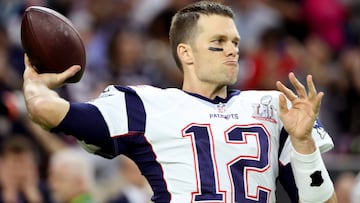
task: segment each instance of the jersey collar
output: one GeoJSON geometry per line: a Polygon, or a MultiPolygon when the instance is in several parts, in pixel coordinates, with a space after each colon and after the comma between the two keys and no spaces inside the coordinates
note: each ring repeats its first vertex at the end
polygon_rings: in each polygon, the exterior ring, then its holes
{"type": "Polygon", "coordinates": [[[226,98],[222,98],[217,96],[213,99],[210,99],[201,95],[198,94],[185,91],[184,92],[188,94],[203,100],[210,102],[214,104],[223,103],[227,103],[232,97],[240,94],[240,90],[234,89],[230,89],[232,90],[228,90],[226,98]]]}

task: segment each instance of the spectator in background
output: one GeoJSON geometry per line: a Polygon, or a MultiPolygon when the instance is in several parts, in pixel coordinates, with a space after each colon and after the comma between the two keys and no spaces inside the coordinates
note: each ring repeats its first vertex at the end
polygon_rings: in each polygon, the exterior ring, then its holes
{"type": "MultiPolygon", "coordinates": [[[[360,45],[347,49],[340,53],[338,61],[339,63],[337,78],[337,82],[333,87],[333,89],[337,95],[336,104],[334,107],[335,112],[338,123],[337,123],[342,133],[342,137],[347,136],[351,138],[350,142],[346,143],[349,151],[346,152],[353,152],[360,153],[360,102],[359,104],[360,96],[360,57],[360,45]]],[[[339,141],[343,141],[340,138],[339,141]]]]}
{"type": "Polygon", "coordinates": [[[119,163],[119,176],[121,183],[122,181],[123,186],[120,192],[113,198],[106,203],[148,203],[151,198],[152,194],[150,186],[145,178],[141,173],[139,169],[134,162],[125,156],[118,157],[119,163]]]}
{"type": "MultiPolygon", "coordinates": [[[[116,159],[110,160],[101,158],[101,157],[86,153],[78,145],[75,140],[68,136],[58,136],[55,134],[46,131],[39,126],[29,120],[24,120],[24,124],[36,142],[44,149],[46,154],[50,157],[54,154],[61,151],[66,149],[77,150],[77,153],[84,153],[83,156],[91,161],[91,165],[94,166],[95,185],[96,189],[94,191],[94,199],[98,202],[104,202],[111,196],[118,193],[118,189],[110,187],[115,181],[113,177],[117,175],[118,169],[118,162],[116,159]]],[[[118,185],[120,181],[116,180],[116,185],[118,185]]]]}
{"type": "MultiPolygon", "coordinates": [[[[338,96],[339,95],[335,94],[334,87],[340,75],[338,68],[333,59],[333,51],[329,45],[324,39],[319,37],[320,36],[312,35],[306,38],[303,43],[304,45],[304,55],[302,59],[299,64],[298,73],[304,75],[310,73],[317,82],[318,89],[327,93],[328,96],[323,99],[322,105],[326,107],[322,109],[320,113],[322,122],[327,127],[329,133],[333,134],[335,140],[341,134],[339,131],[337,118],[335,114],[335,109],[339,108],[338,103],[338,96]]],[[[340,146],[340,142],[335,142],[337,143],[336,147],[340,146]]]]}
{"type": "Polygon", "coordinates": [[[111,0],[104,0],[100,1],[96,0],[89,0],[87,1],[82,1],[74,3],[72,11],[69,14],[69,18],[74,21],[76,26],[83,31],[86,30],[86,41],[87,63],[87,68],[91,70],[92,69],[99,71],[106,69],[107,65],[107,43],[115,29],[120,26],[135,26],[129,16],[133,8],[135,1],[120,0],[115,3],[111,0]]]}
{"type": "Polygon", "coordinates": [[[5,29],[0,24],[0,86],[15,89],[20,89],[21,87],[21,79],[20,75],[16,72],[14,67],[11,65],[9,60],[10,58],[10,53],[11,45],[9,41],[8,35],[5,29]]]}
{"type": "MultiPolygon", "coordinates": [[[[13,66],[11,65],[9,60],[10,56],[10,45],[8,35],[4,28],[0,24],[0,117],[4,117],[4,118],[12,120],[17,117],[19,112],[17,110],[14,106],[13,102],[11,101],[14,94],[14,90],[21,90],[21,80],[20,76],[15,70],[13,66]]],[[[7,134],[6,129],[0,129],[0,133],[7,134]]],[[[11,126],[10,122],[7,126],[11,126]]],[[[0,127],[6,127],[2,126],[0,127]]]]}
{"type": "Polygon", "coordinates": [[[354,44],[358,44],[360,41],[360,1],[344,1],[348,3],[347,5],[348,13],[348,18],[346,22],[347,26],[346,25],[347,37],[347,41],[350,46],[354,44]]]}
{"type": "Polygon", "coordinates": [[[128,84],[137,85],[152,84],[156,81],[152,74],[157,74],[152,66],[144,62],[144,46],[145,42],[143,34],[138,30],[134,28],[129,27],[127,28],[119,28],[112,36],[108,44],[108,48],[107,55],[109,63],[106,71],[102,71],[97,74],[98,75],[102,73],[104,75],[105,81],[110,82],[110,84],[115,83],[123,85],[128,84]]]}
{"type": "MultiPolygon", "coordinates": [[[[175,1],[171,0],[151,0],[153,1],[145,0],[138,0],[134,1],[134,9],[133,9],[130,17],[133,21],[133,22],[141,27],[147,27],[151,21],[153,21],[156,16],[160,13],[168,8],[170,4],[171,4],[175,1]]],[[[184,2],[185,0],[181,1],[184,2]]]]}
{"type": "Polygon", "coordinates": [[[278,28],[268,28],[261,34],[260,39],[259,47],[250,54],[247,59],[247,63],[242,71],[244,72],[241,77],[243,77],[239,88],[244,90],[255,89],[272,89],[275,87],[274,83],[278,80],[286,80],[287,73],[294,70],[297,65],[295,60],[292,55],[289,54],[284,37],[285,36],[282,30],[278,28]]]}
{"type": "Polygon", "coordinates": [[[97,95],[108,85],[113,83],[122,84],[142,85],[147,84],[153,84],[157,81],[159,84],[161,80],[158,70],[157,72],[152,65],[148,63],[144,63],[144,52],[145,43],[143,39],[143,34],[138,30],[132,27],[126,28],[120,27],[112,33],[106,46],[106,59],[107,63],[106,67],[97,69],[92,68],[88,69],[83,78],[76,86],[76,88],[68,90],[73,101],[80,101],[85,98],[88,99],[92,99],[97,95]]]}
{"type": "Polygon", "coordinates": [[[259,41],[263,32],[270,29],[280,27],[281,25],[281,16],[279,12],[275,9],[271,7],[266,4],[261,0],[242,0],[232,1],[226,1],[231,5],[232,5],[236,14],[235,18],[235,22],[240,34],[241,38],[240,48],[240,52],[251,53],[259,47],[260,45],[259,41]]]}
{"type": "Polygon", "coordinates": [[[52,202],[46,182],[41,180],[38,167],[39,157],[31,141],[22,135],[12,135],[7,137],[6,137],[1,146],[0,167],[0,188],[1,186],[0,199],[0,203],[16,203],[20,202],[29,203],[50,203],[52,202]]]}
{"type": "Polygon", "coordinates": [[[293,37],[297,40],[301,42],[305,39],[308,33],[308,30],[304,19],[302,15],[302,8],[301,4],[302,0],[271,0],[269,1],[261,1],[264,3],[273,8],[281,14],[281,27],[285,30],[287,34],[293,37]]]}
{"type": "Polygon", "coordinates": [[[338,201],[340,203],[351,203],[350,198],[351,200],[351,194],[353,186],[354,188],[355,182],[355,175],[351,172],[346,172],[346,171],[342,173],[336,178],[334,185],[334,188],[337,195],[338,201]]]}
{"type": "Polygon", "coordinates": [[[151,62],[157,67],[157,72],[161,73],[161,84],[156,84],[157,86],[162,87],[181,87],[182,81],[182,74],[176,66],[171,54],[171,50],[168,36],[172,17],[177,10],[190,3],[194,2],[194,0],[171,0],[166,7],[162,10],[149,21],[145,28],[146,28],[147,34],[149,38],[145,48],[146,52],[145,53],[146,61],[151,62]]]}
{"type": "Polygon", "coordinates": [[[101,1],[95,0],[89,0],[87,1],[73,1],[73,5],[72,5],[68,16],[80,33],[85,45],[87,57],[86,66],[87,72],[86,70],[81,80],[78,84],[73,84],[71,90],[66,90],[69,94],[69,99],[73,101],[80,101],[86,99],[92,99],[93,95],[97,95],[99,86],[102,87],[103,77],[99,80],[98,76],[102,76],[102,73],[107,71],[108,65],[108,60],[107,53],[109,40],[118,27],[136,26],[130,17],[133,8],[136,4],[136,1],[132,1],[120,0],[115,2],[111,0],[105,0],[101,1]]]}
{"type": "Polygon", "coordinates": [[[78,150],[69,148],[58,151],[51,156],[49,164],[49,183],[54,199],[60,203],[90,203],[94,202],[93,197],[94,172],[92,164],[84,154],[78,150]]]}
{"type": "Polygon", "coordinates": [[[351,188],[350,195],[350,202],[353,203],[358,203],[360,199],[360,173],[358,173],[355,178],[352,189],[351,188]]]}
{"type": "Polygon", "coordinates": [[[323,39],[330,47],[335,53],[340,51],[346,43],[345,34],[345,25],[347,17],[347,9],[340,0],[305,0],[301,3],[303,11],[303,16],[308,27],[310,35],[315,35],[323,39]]]}

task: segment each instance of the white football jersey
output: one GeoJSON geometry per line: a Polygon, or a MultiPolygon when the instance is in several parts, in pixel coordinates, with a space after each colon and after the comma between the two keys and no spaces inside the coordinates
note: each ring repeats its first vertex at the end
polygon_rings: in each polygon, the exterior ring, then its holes
{"type": "MultiPolygon", "coordinates": [[[[280,166],[288,164],[290,160],[291,143],[288,138],[281,145],[281,135],[284,130],[279,115],[278,97],[280,93],[276,91],[231,91],[226,99],[217,98],[213,100],[197,95],[191,94],[175,88],[161,89],[149,86],[138,86],[130,87],[108,86],[100,97],[88,103],[95,105],[101,113],[106,123],[110,135],[116,144],[114,155],[125,154],[134,160],[148,180],[154,191],[153,201],[158,202],[183,203],[220,203],[251,202],[272,203],[276,202],[275,189],[280,166]]],[[[317,121],[314,126],[313,135],[317,145],[323,153],[333,147],[333,141],[317,121]]]]}

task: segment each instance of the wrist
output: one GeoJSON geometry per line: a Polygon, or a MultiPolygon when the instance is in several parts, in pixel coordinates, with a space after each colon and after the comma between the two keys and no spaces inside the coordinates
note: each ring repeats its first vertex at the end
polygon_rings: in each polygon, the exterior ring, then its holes
{"type": "Polygon", "coordinates": [[[316,151],[316,146],[314,141],[312,137],[310,136],[306,136],[308,137],[304,139],[300,139],[292,137],[290,138],[291,142],[292,145],[294,150],[300,154],[311,154],[316,151]]]}
{"type": "Polygon", "coordinates": [[[33,80],[29,79],[25,81],[24,82],[23,89],[25,98],[27,99],[31,99],[31,98],[43,95],[45,96],[49,96],[49,94],[53,95],[57,95],[57,93],[53,91],[47,86],[42,82],[38,80],[33,80]]]}
{"type": "Polygon", "coordinates": [[[324,202],[331,198],[334,191],[333,183],[325,166],[321,156],[320,150],[317,147],[314,152],[310,154],[301,154],[293,150],[291,154],[291,165],[293,172],[296,184],[298,188],[299,196],[300,200],[305,203],[324,202]]]}

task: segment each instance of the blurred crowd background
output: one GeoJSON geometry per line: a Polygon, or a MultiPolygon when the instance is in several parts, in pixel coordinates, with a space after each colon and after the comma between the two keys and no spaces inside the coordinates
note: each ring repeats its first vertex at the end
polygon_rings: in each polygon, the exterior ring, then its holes
{"type": "MultiPolygon", "coordinates": [[[[125,202],[140,203],[147,202],[151,193],[146,182],[140,175],[133,163],[124,157],[108,160],[84,152],[72,137],[52,134],[43,130],[29,121],[21,94],[23,65],[23,51],[21,47],[20,32],[22,14],[27,7],[36,5],[49,7],[68,17],[78,30],[86,46],[87,60],[86,70],[81,81],[58,89],[59,94],[72,101],[86,101],[96,97],[108,84],[133,85],[149,84],[161,87],[181,87],[182,75],[174,63],[168,43],[168,32],[172,15],[180,8],[195,0],[0,0],[0,198],[0,202],[56,202],[68,202],[75,197],[80,202],[95,202],[118,203],[125,202]]],[[[292,70],[303,82],[307,74],[312,74],[319,91],[325,92],[320,115],[320,120],[335,142],[335,148],[323,157],[334,181],[340,203],[360,202],[360,178],[356,176],[360,168],[360,1],[356,0],[221,0],[226,4],[231,5],[236,14],[236,21],[241,38],[240,49],[240,66],[239,81],[234,87],[242,90],[253,89],[275,89],[275,81],[280,80],[287,83],[287,73],[292,70]]]]}

